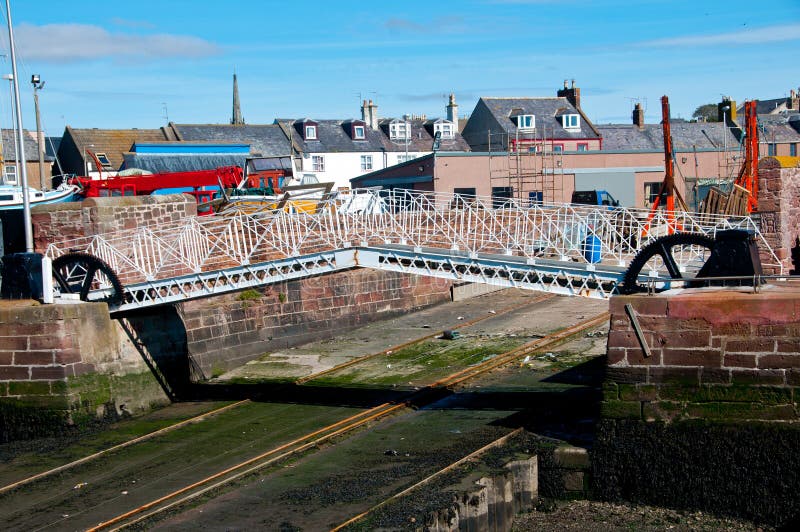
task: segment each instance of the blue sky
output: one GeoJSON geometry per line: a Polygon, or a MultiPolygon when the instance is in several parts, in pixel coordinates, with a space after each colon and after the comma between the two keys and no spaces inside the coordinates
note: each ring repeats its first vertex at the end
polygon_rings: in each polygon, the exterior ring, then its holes
{"type": "MultiPolygon", "coordinates": [[[[49,135],[61,135],[65,125],[83,128],[158,128],[169,120],[179,123],[226,123],[231,117],[232,73],[237,71],[243,115],[247,123],[271,123],[275,117],[349,118],[360,116],[361,99],[374,99],[382,118],[410,113],[443,116],[448,94],[454,91],[462,114],[469,114],[480,96],[553,96],[565,79],[575,79],[582,92],[583,111],[597,123],[628,123],[635,100],[645,104],[647,122],[660,122],[660,96],[669,95],[673,116],[689,117],[698,105],[718,101],[724,93],[736,100],[777,98],[800,86],[800,0],[727,1],[577,0],[501,0],[369,2],[335,1],[141,1],[125,3],[98,1],[11,1],[22,94],[24,127],[35,129],[30,74],[40,74],[46,84],[40,95],[43,125],[49,135]]],[[[11,126],[9,97],[0,98],[0,125],[11,126]]],[[[7,58],[0,58],[3,74],[12,71],[7,58]]],[[[2,49],[7,54],[7,32],[3,26],[2,49]]]]}

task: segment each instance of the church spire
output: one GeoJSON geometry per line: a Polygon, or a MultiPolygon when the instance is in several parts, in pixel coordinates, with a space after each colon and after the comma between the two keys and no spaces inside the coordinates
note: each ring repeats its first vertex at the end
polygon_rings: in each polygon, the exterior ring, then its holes
{"type": "Polygon", "coordinates": [[[231,121],[231,124],[236,125],[244,125],[244,120],[242,116],[241,112],[238,89],[237,77],[234,71],[233,78],[233,109],[231,121]]]}

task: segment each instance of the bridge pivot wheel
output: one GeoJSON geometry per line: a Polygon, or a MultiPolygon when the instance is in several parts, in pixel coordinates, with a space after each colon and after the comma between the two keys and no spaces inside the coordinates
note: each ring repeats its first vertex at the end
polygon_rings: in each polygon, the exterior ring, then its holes
{"type": "Polygon", "coordinates": [[[114,304],[122,302],[124,291],[123,286],[113,269],[101,259],[85,253],[66,253],[53,260],[52,266],[54,280],[62,293],[79,294],[81,301],[93,301],[114,304]]]}
{"type": "Polygon", "coordinates": [[[708,259],[715,240],[704,235],[689,233],[679,233],[661,237],[655,240],[640,250],[631,262],[625,274],[621,288],[622,294],[630,294],[651,291],[659,292],[669,289],[671,285],[669,280],[692,280],[708,259]],[[644,285],[639,282],[639,276],[643,272],[658,271],[660,276],[648,285],[644,285]],[[662,273],[665,269],[669,277],[664,277],[662,273]]]}

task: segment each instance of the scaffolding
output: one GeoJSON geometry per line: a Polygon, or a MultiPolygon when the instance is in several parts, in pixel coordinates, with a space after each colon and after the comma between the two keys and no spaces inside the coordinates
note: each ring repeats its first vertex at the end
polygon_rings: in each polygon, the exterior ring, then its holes
{"type": "Polygon", "coordinates": [[[536,128],[529,131],[518,131],[514,133],[488,133],[490,180],[494,196],[523,201],[554,203],[565,201],[564,190],[563,153],[554,149],[553,139],[548,137],[543,129],[536,128]]]}

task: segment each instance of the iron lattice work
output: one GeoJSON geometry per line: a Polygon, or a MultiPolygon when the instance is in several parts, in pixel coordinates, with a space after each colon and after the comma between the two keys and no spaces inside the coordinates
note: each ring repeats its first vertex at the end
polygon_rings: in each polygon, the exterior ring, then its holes
{"type": "MultiPolygon", "coordinates": [[[[624,269],[639,250],[655,238],[674,232],[696,233],[713,237],[717,231],[738,228],[753,232],[771,267],[781,265],[751,218],[659,211],[648,223],[648,210],[542,203],[531,204],[513,200],[406,191],[355,191],[321,199],[314,209],[297,208],[289,201],[281,209],[253,214],[234,210],[223,216],[193,217],[169,224],[142,227],[49,245],[46,254],[53,259],[67,252],[89,253],[107,263],[126,287],[125,309],[184,300],[283,280],[322,273],[355,266],[363,266],[513,286],[519,276],[494,272],[470,273],[463,261],[472,261],[479,270],[489,263],[513,269],[522,266],[528,275],[525,288],[608,298],[624,274],[624,269]],[[334,253],[358,248],[365,251],[381,249],[380,256],[403,252],[421,256],[408,264],[394,259],[359,261],[357,255],[340,255],[338,263],[334,253]],[[443,265],[449,259],[461,261],[462,271],[455,267],[446,276],[444,266],[409,267],[429,260],[443,265]],[[590,286],[603,286],[601,290],[585,290],[590,286]],[[555,270],[560,281],[551,282],[555,270]]],[[[691,268],[702,251],[689,249],[675,257],[680,267],[691,268]]]]}

